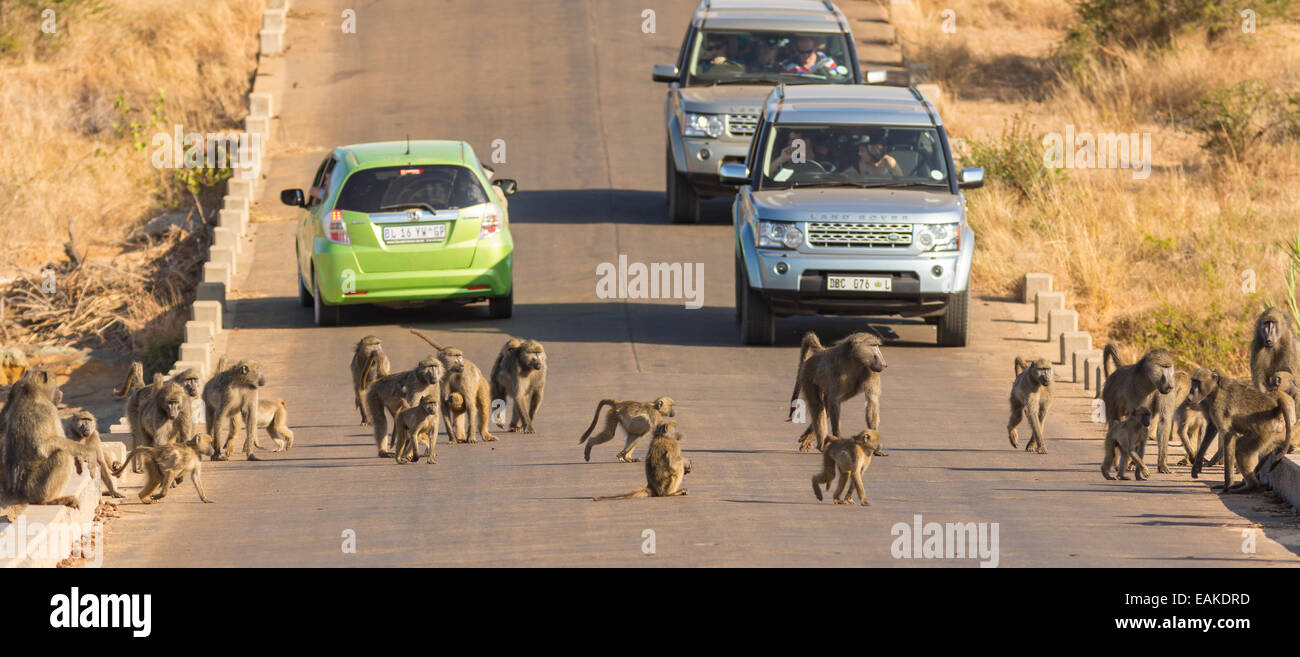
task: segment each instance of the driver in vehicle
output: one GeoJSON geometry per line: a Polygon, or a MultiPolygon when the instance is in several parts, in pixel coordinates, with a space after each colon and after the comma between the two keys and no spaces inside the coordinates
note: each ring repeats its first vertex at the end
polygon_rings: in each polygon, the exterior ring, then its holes
{"type": "Polygon", "coordinates": [[[788,132],[786,145],[771,162],[771,171],[777,171],[789,164],[811,163],[826,171],[832,171],[834,166],[829,157],[829,151],[828,147],[814,139],[808,131],[792,130],[788,132]],[[795,155],[802,155],[802,162],[795,161],[795,155]]]}
{"type": "Polygon", "coordinates": [[[837,78],[843,78],[849,74],[847,67],[840,65],[823,52],[817,50],[813,37],[801,36],[793,39],[791,56],[782,62],[780,66],[781,72],[786,73],[809,75],[821,75],[837,78]]]}

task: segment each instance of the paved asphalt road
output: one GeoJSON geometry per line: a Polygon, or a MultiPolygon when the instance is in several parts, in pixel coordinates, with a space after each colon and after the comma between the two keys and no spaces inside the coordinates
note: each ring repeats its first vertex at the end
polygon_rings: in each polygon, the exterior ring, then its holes
{"type": "MultiPolygon", "coordinates": [[[[862,319],[781,320],[778,347],[742,348],[732,316],[732,250],[726,203],[710,203],[705,226],[672,226],[664,220],[662,86],[650,82],[650,65],[672,60],[695,0],[657,1],[657,35],[640,32],[645,2],[586,1],[410,0],[403,2],[297,2],[289,26],[288,76],[268,190],[258,209],[253,265],[236,291],[235,330],[222,335],[231,356],[258,358],[266,367],[271,395],[287,397],[298,442],[292,453],[265,461],[204,464],[212,505],[201,505],[187,485],[161,506],[145,508],[129,497],[108,536],[109,566],[766,565],[975,566],[975,559],[894,559],[894,523],[998,523],[1000,566],[1152,566],[1295,565],[1299,537],[1276,500],[1261,494],[1221,501],[1181,468],[1147,482],[1105,482],[1098,473],[1102,431],[1088,420],[1088,396],[1079,386],[1060,383],[1045,456],[1009,449],[1004,433],[1013,354],[1053,354],[1050,344],[1028,340],[1037,333],[1026,307],[991,298],[973,304],[973,344],[965,349],[937,349],[932,326],[894,322],[901,340],[888,344],[881,429],[891,456],[875,459],[865,479],[871,508],[818,503],[808,488],[821,456],[794,451],[800,427],[783,422],[802,332],[815,327],[825,340],[864,327],[862,319]],[[317,329],[296,301],[289,213],[273,199],[280,187],[303,187],[331,145],[405,137],[467,138],[485,158],[494,139],[505,139],[508,157],[497,175],[518,180],[521,192],[510,201],[516,250],[516,310],[509,321],[488,320],[486,307],[370,312],[341,328],[317,329]],[[371,332],[381,337],[396,365],[408,366],[429,350],[406,332],[411,326],[428,330],[488,368],[506,335],[538,338],[550,355],[550,382],[534,436],[502,435],[500,443],[438,447],[439,465],[400,465],[379,458],[354,409],[346,368],[356,339],[371,332]],[[678,399],[685,454],[695,462],[689,497],[594,503],[589,496],[625,492],[643,485],[643,466],[613,460],[622,438],[597,448],[588,464],[577,441],[600,398],[647,399],[666,394],[678,399]],[[594,268],[624,255],[639,262],[704,262],[704,308],[688,311],[680,301],[629,302],[596,298],[594,268]],[[357,34],[341,34],[338,16],[346,6],[357,9],[357,34]],[[1243,530],[1263,526],[1254,554],[1243,553],[1243,530]],[[655,531],[655,554],[642,554],[645,529],[655,531]],[[356,533],[356,554],[341,549],[346,529],[356,533]]],[[[859,400],[845,405],[846,431],[864,426],[859,400]]]]}

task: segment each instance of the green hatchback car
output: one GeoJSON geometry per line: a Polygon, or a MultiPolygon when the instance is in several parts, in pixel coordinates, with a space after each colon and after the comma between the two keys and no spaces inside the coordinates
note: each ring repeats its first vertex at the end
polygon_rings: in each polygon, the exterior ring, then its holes
{"type": "Polygon", "coordinates": [[[280,192],[283,204],[304,208],[295,234],[300,303],[314,308],[315,323],[322,326],[338,324],[343,306],[377,304],[401,307],[431,301],[448,301],[464,304],[487,300],[493,318],[509,318],[512,312],[512,242],[505,199],[516,192],[515,180],[491,180],[491,170],[481,165],[469,144],[460,141],[424,140],[359,144],[337,148],[320,164],[310,190],[291,189],[280,192]]]}

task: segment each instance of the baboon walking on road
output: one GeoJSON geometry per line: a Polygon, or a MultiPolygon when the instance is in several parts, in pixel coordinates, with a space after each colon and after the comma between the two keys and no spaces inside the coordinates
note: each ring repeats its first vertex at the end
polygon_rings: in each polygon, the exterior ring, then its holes
{"type": "Polygon", "coordinates": [[[213,460],[227,460],[233,446],[234,430],[234,417],[239,415],[246,432],[244,450],[247,460],[262,460],[252,451],[256,441],[256,430],[259,425],[259,389],[267,384],[259,363],[253,360],[240,360],[230,367],[220,371],[209,380],[203,389],[202,397],[205,405],[205,423],[215,445],[213,460]],[[223,441],[222,429],[229,428],[223,441]]]}
{"type": "Polygon", "coordinates": [[[621,401],[614,399],[602,399],[597,405],[592,423],[580,438],[579,443],[586,443],[584,451],[584,460],[589,461],[593,446],[612,440],[620,424],[628,437],[625,446],[617,455],[618,460],[625,462],[636,462],[641,460],[630,455],[636,444],[642,436],[653,431],[671,417],[675,417],[674,402],[670,397],[662,396],[651,402],[621,401]],[[605,416],[605,424],[600,432],[592,437],[592,432],[600,419],[602,407],[608,407],[605,416]]]}
{"type": "Polygon", "coordinates": [[[382,349],[382,341],[374,335],[367,335],[357,342],[350,366],[354,390],[355,403],[361,416],[361,425],[372,424],[364,400],[366,388],[376,380],[391,374],[391,362],[382,349]]]}
{"type": "Polygon", "coordinates": [[[1111,481],[1117,477],[1111,474],[1111,470],[1117,470],[1118,480],[1128,480],[1127,472],[1130,459],[1135,464],[1137,480],[1149,479],[1149,471],[1139,455],[1139,446],[1150,437],[1152,417],[1151,411],[1145,407],[1139,407],[1124,420],[1115,422],[1109,425],[1104,444],[1104,453],[1101,469],[1104,478],[1111,481]],[[1116,469],[1116,459],[1119,465],[1116,469]]]}
{"type": "MultiPolygon", "coordinates": [[[[543,346],[537,341],[512,338],[502,348],[491,370],[490,379],[490,396],[492,400],[511,400],[513,407],[508,432],[534,433],[533,421],[540,406],[545,388],[547,371],[547,358],[543,346]]],[[[503,422],[497,422],[499,428],[507,428],[503,422]]]]}
{"type": "Polygon", "coordinates": [[[170,489],[186,475],[190,478],[202,502],[213,503],[206,496],[201,480],[201,455],[215,456],[216,452],[213,439],[206,434],[197,434],[189,442],[177,441],[155,447],[137,447],[128,454],[125,462],[114,467],[113,474],[119,477],[129,462],[144,461],[148,479],[139,493],[140,502],[147,504],[163,500],[170,489]],[[158,494],[150,496],[157,489],[158,494]]]}
{"type": "Polygon", "coordinates": [[[426,395],[441,395],[440,388],[444,374],[443,364],[436,358],[428,357],[418,362],[415,368],[382,377],[367,388],[365,402],[372,422],[378,454],[382,459],[395,456],[388,443],[388,413],[395,418],[404,404],[408,407],[416,405],[416,400],[426,395]]]}
{"type": "Polygon", "coordinates": [[[880,434],[873,430],[866,430],[849,439],[831,437],[823,455],[823,470],[812,478],[812,489],[819,501],[823,500],[822,487],[829,488],[830,483],[839,473],[839,482],[833,497],[836,504],[849,504],[854,490],[858,495],[861,506],[869,506],[862,481],[862,477],[869,465],[873,454],[880,444],[880,434]],[[852,483],[852,489],[845,490],[848,483],[852,483]]]}
{"type": "Polygon", "coordinates": [[[1224,493],[1247,492],[1255,490],[1259,485],[1256,471],[1261,455],[1286,446],[1291,441],[1295,419],[1294,399],[1282,392],[1263,393],[1247,383],[1230,379],[1203,367],[1193,374],[1188,399],[1189,403],[1200,405],[1209,422],[1206,439],[1201,444],[1193,462],[1192,477],[1198,478],[1206,449],[1214,433],[1220,435],[1224,453],[1224,493]],[[1243,476],[1242,484],[1234,486],[1233,467],[1239,468],[1243,476]],[[1277,427],[1279,418],[1284,427],[1277,427]]]}
{"type": "Polygon", "coordinates": [[[645,462],[646,487],[621,495],[592,498],[596,501],[650,497],[683,496],[688,494],[687,490],[680,487],[686,474],[692,472],[693,467],[691,461],[681,456],[676,421],[668,420],[656,427],[645,462]]]}
{"type": "MultiPolygon", "coordinates": [[[[881,382],[886,363],[880,349],[881,341],[876,335],[860,332],[849,335],[829,347],[824,347],[816,335],[811,331],[805,334],[801,344],[799,364],[787,422],[792,419],[796,400],[801,394],[807,405],[809,425],[800,438],[800,451],[809,451],[814,443],[821,450],[829,433],[840,436],[840,412],[842,403],[860,394],[865,394],[865,411],[867,428],[879,431],[879,401],[882,387],[881,382]]],[[[875,455],[886,456],[882,448],[877,447],[875,455]]]]}
{"type": "MultiPolygon", "coordinates": [[[[1127,364],[1111,342],[1105,346],[1104,359],[1113,359],[1117,366],[1107,377],[1102,389],[1102,397],[1107,427],[1141,407],[1147,407],[1159,421],[1157,428],[1158,450],[1158,471],[1164,475],[1171,472],[1167,462],[1168,440],[1172,432],[1173,408],[1167,406],[1163,409],[1169,411],[1167,421],[1163,416],[1159,397],[1173,393],[1176,382],[1175,362],[1171,354],[1164,349],[1155,349],[1148,352],[1134,364],[1127,364]]],[[[1140,452],[1144,457],[1145,445],[1140,452]]]]}
{"type": "Polygon", "coordinates": [[[474,435],[476,430],[485,442],[499,440],[489,430],[491,403],[490,387],[487,379],[476,365],[464,356],[460,349],[453,347],[444,347],[417,330],[411,328],[410,332],[438,350],[438,357],[447,373],[442,386],[442,409],[443,419],[450,442],[475,442],[474,435]],[[467,405],[462,413],[453,409],[447,402],[453,392],[460,393],[467,405]],[[459,437],[460,417],[466,418],[466,434],[464,438],[459,437]]]}
{"type": "Polygon", "coordinates": [[[1010,408],[1011,412],[1007,427],[1009,440],[1012,447],[1017,449],[1017,426],[1023,418],[1028,420],[1032,433],[1031,438],[1026,447],[1026,451],[1035,451],[1040,454],[1047,453],[1043,440],[1044,423],[1051,404],[1053,395],[1051,386],[1053,378],[1051,363],[1047,359],[1028,360],[1022,357],[1015,357],[1014,366],[1016,375],[1010,397],[1010,408]]]}

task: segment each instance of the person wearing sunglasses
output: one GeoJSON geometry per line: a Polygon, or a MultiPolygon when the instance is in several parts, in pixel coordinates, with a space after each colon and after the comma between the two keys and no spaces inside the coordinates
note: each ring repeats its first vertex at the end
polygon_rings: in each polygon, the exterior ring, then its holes
{"type": "Polygon", "coordinates": [[[782,62],[780,68],[782,73],[806,75],[820,75],[830,77],[841,78],[849,74],[848,68],[837,63],[830,57],[823,52],[817,50],[813,37],[801,36],[794,39],[791,44],[791,56],[782,62]]]}

